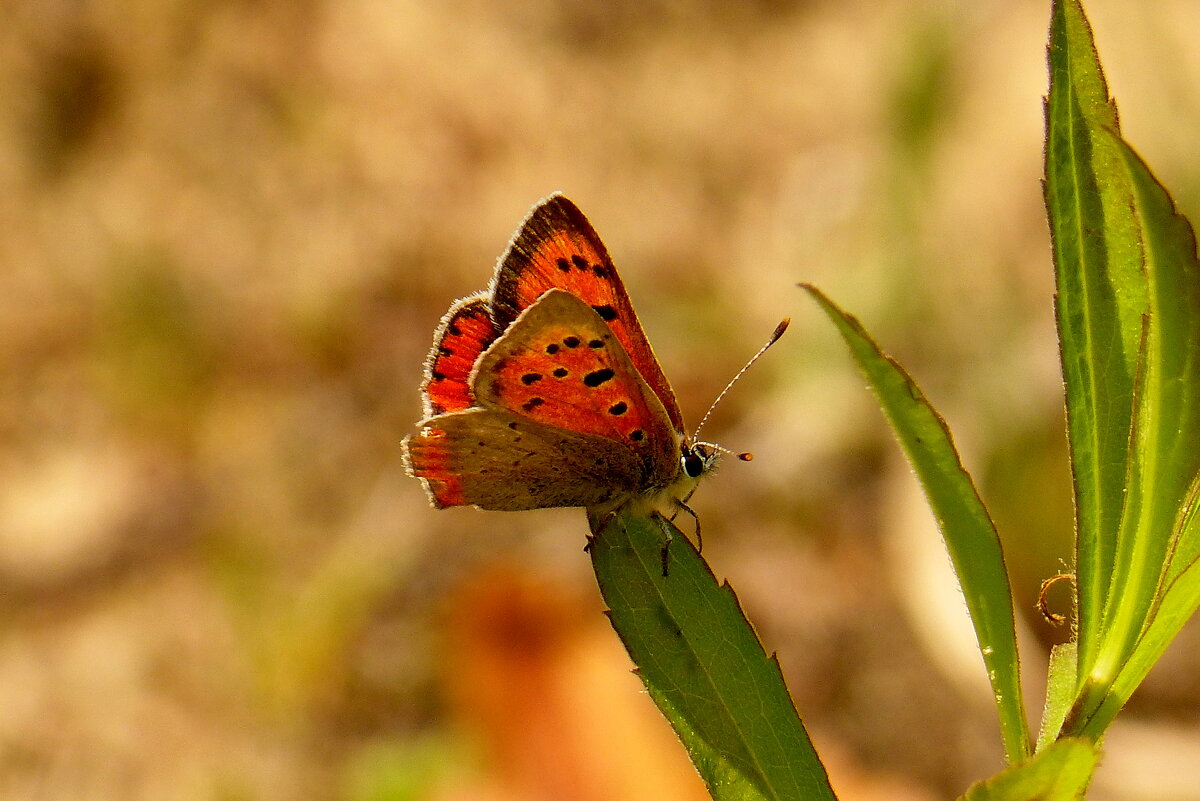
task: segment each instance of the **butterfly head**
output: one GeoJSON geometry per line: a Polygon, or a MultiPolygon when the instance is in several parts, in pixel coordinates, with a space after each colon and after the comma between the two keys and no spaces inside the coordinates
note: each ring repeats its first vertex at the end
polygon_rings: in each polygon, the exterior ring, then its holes
{"type": "Polygon", "coordinates": [[[675,513],[689,501],[701,479],[715,469],[722,454],[727,454],[747,462],[753,458],[750,453],[737,453],[714,443],[698,441],[694,442],[680,441],[680,474],[672,483],[661,491],[649,496],[649,506],[669,515],[673,519],[675,513]]]}
{"type": "Polygon", "coordinates": [[[685,476],[692,479],[698,479],[716,466],[721,450],[716,446],[702,441],[691,445],[684,445],[682,449],[681,460],[682,469],[685,476]]]}

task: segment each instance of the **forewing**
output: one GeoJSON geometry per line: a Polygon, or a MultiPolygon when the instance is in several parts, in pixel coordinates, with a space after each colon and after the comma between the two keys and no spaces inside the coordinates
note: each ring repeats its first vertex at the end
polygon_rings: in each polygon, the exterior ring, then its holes
{"type": "Polygon", "coordinates": [[[605,438],[549,427],[502,410],[477,408],[433,417],[421,423],[421,432],[404,440],[404,451],[410,474],[421,479],[432,504],[439,508],[473,504],[483,509],[509,511],[553,507],[595,506],[639,489],[642,467],[633,452],[605,438]]]}
{"type": "Polygon", "coordinates": [[[421,389],[425,417],[466,409],[475,405],[471,393],[469,379],[471,371],[478,358],[497,336],[486,296],[482,293],[456,301],[443,318],[435,332],[433,347],[426,361],[424,378],[421,389]]]}
{"type": "Polygon", "coordinates": [[[558,193],[539,202],[520,227],[498,264],[492,287],[492,309],[498,331],[503,331],[526,309],[551,288],[562,289],[583,300],[598,314],[617,336],[633,364],[663,405],[674,429],[683,432],[683,423],[674,394],[648,342],[618,274],[604,245],[583,213],[570,201],[558,193]]]}
{"type": "Polygon", "coordinates": [[[501,409],[554,428],[605,438],[633,452],[644,466],[643,489],[665,486],[680,473],[680,436],[676,433],[659,398],[642,379],[615,334],[588,304],[566,291],[554,289],[530,306],[481,357],[472,376],[473,393],[480,406],[501,409]]]}

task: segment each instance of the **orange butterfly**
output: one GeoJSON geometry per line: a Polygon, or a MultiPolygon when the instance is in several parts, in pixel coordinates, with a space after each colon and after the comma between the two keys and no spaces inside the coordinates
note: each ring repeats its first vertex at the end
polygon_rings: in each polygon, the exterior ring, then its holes
{"type": "MultiPolygon", "coordinates": [[[[438,326],[422,384],[425,416],[417,433],[403,442],[409,472],[421,480],[434,507],[470,505],[492,510],[520,510],[549,507],[584,507],[601,516],[620,508],[663,511],[672,517],[684,509],[699,479],[714,465],[720,448],[688,439],[674,393],[653,353],[609,255],[590,223],[572,202],[557,193],[539,202],[520,226],[498,264],[488,291],[455,302],[438,326]]],[[[786,320],[771,341],[782,335],[786,320]]]]}

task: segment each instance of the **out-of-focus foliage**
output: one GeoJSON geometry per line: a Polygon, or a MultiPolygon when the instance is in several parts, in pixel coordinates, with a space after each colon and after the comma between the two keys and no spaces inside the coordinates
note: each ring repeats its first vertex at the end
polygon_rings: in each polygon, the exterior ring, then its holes
{"type": "MultiPolygon", "coordinates": [[[[416,387],[435,323],[453,298],[482,289],[514,225],[536,198],[561,188],[584,208],[608,244],[691,421],[785,314],[795,327],[716,413],[705,435],[758,458],[722,469],[696,496],[709,562],[731,581],[785,674],[842,798],[945,798],[1000,766],[988,689],[972,684],[971,643],[938,617],[963,618],[930,518],[834,337],[793,284],[814,281],[867,320],[948,417],[1005,536],[1030,647],[1061,637],[1033,612],[1038,584],[1069,556],[1070,510],[1032,501],[1065,478],[1061,389],[1049,302],[1052,277],[1039,187],[1046,10],[1041,2],[452,3],[264,0],[233,3],[8,3],[0,27],[0,709],[0,799],[558,798],[683,798],[702,790],[635,680],[602,616],[582,548],[587,525],[578,511],[508,514],[432,510],[400,466],[398,441],[420,413],[416,387]],[[616,724],[653,787],[613,788],[598,753],[616,724]]],[[[1196,7],[1182,1],[1143,5],[1095,0],[1088,7],[1125,112],[1124,129],[1191,210],[1196,207],[1196,7]]],[[[1131,710],[1187,718],[1200,694],[1192,660],[1173,670],[1170,655],[1131,710]]],[[[1098,772],[1128,797],[1117,765],[1098,772]]]]}

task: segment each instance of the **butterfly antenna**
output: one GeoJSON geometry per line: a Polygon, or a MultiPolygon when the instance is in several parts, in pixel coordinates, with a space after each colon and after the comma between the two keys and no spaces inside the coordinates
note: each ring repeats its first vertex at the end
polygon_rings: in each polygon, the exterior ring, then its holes
{"type": "Polygon", "coordinates": [[[703,445],[728,455],[733,456],[743,461],[752,461],[754,457],[752,453],[748,452],[736,452],[715,443],[704,441],[706,442],[697,442],[694,444],[703,445]]]}
{"type": "MultiPolygon", "coordinates": [[[[716,398],[701,419],[693,434],[692,441],[696,443],[699,434],[709,417],[731,388],[764,353],[782,337],[790,323],[790,318],[785,318],[778,325],[765,345],[753,356],[749,360],[729,382],[716,398]]],[[[743,461],[749,461],[754,457],[749,453],[740,453],[736,456],[743,461]]],[[[727,453],[733,452],[710,443],[705,443],[727,453]]]]}

